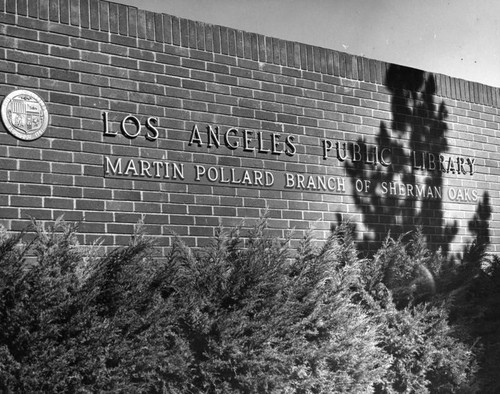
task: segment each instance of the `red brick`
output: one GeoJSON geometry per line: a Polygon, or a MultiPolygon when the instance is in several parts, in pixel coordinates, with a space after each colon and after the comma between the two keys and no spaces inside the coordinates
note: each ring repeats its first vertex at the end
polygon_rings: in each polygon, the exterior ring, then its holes
{"type": "Polygon", "coordinates": [[[184,204],[162,204],[162,213],[167,214],[187,214],[187,206],[184,204]]]}
{"type": "MultiPolygon", "coordinates": [[[[56,183],[54,177],[61,177],[61,175],[56,175],[48,174],[51,176],[46,180],[52,184],[62,184],[65,186],[53,186],[52,195],[56,197],[63,197],[82,198],[83,195],[82,188],[74,187],[67,187],[72,184],[72,181],[63,183],[62,182],[56,183]]],[[[45,181],[45,176],[44,179],[45,181]]]]}
{"type": "Polygon", "coordinates": [[[105,233],[105,224],[103,223],[97,223],[91,222],[93,223],[87,222],[81,222],[83,223],[79,223],[79,232],[88,233],[105,233]]]}
{"type": "MultiPolygon", "coordinates": [[[[147,213],[153,213],[151,214],[157,213],[157,214],[161,213],[161,205],[159,204],[155,204],[155,200],[146,200],[144,197],[144,200],[149,202],[134,202],[134,209],[136,212],[147,213]]],[[[161,202],[163,201],[159,201],[157,202],[161,202]]]]}
{"type": "Polygon", "coordinates": [[[80,129],[81,127],[81,121],[80,119],[70,118],[64,116],[60,116],[52,115],[51,118],[52,123],[50,124],[53,126],[67,127],[71,129],[80,129]]]}
{"type": "Polygon", "coordinates": [[[181,216],[177,215],[170,215],[170,223],[173,225],[185,225],[189,226],[190,225],[194,225],[194,218],[190,216],[184,215],[181,216]]]}
{"type": "MultiPolygon", "coordinates": [[[[2,219],[2,223],[4,219],[17,219],[19,216],[19,209],[17,208],[12,208],[3,206],[1,211],[1,215],[0,219],[2,219]]],[[[7,224],[8,225],[4,224],[4,226],[8,229],[12,229],[12,226],[7,224]]]]}
{"type": "Polygon", "coordinates": [[[45,198],[44,201],[44,207],[47,208],[66,209],[70,209],[68,210],[74,209],[74,200],[72,199],[58,198],[45,198]]]}
{"type": "Polygon", "coordinates": [[[52,210],[42,209],[21,209],[20,213],[20,217],[23,218],[33,218],[39,220],[49,220],[53,219],[52,210]]]}
{"type": "Polygon", "coordinates": [[[133,210],[133,204],[132,202],[118,201],[106,201],[106,210],[109,211],[123,211],[132,212],[133,210]]]}
{"type": "Polygon", "coordinates": [[[141,199],[141,192],[139,191],[125,190],[117,190],[113,191],[113,198],[114,200],[135,201],[140,201],[141,199]]]}
{"type": "Polygon", "coordinates": [[[43,198],[38,196],[30,196],[21,195],[17,196],[13,196],[11,199],[11,206],[18,207],[30,207],[35,208],[44,206],[43,205],[43,198]]]}
{"type": "MultiPolygon", "coordinates": [[[[163,233],[164,234],[168,236],[176,235],[179,236],[186,236],[189,234],[189,230],[187,226],[185,225],[179,225],[169,224],[168,226],[164,226],[163,233]]],[[[194,245],[194,240],[190,238],[183,238],[183,242],[187,245],[195,246],[194,245]]]]}
{"type": "Polygon", "coordinates": [[[106,231],[107,233],[116,234],[128,234],[130,235],[134,233],[134,225],[132,224],[118,224],[108,223],[106,226],[106,231]]]}
{"type": "Polygon", "coordinates": [[[75,208],[79,210],[98,211],[103,211],[104,209],[105,203],[104,201],[96,200],[78,199],[80,200],[76,200],[76,206],[75,208]]]}
{"type": "Polygon", "coordinates": [[[102,176],[102,165],[97,166],[89,165],[83,165],[83,175],[87,177],[97,177],[102,176]]]}
{"type": "Polygon", "coordinates": [[[84,188],[83,191],[83,198],[96,199],[108,200],[112,199],[112,191],[110,190],[99,188],[84,188]]]}
{"type": "Polygon", "coordinates": [[[107,212],[84,212],[83,216],[83,220],[89,222],[109,222],[113,221],[113,213],[107,212]]]}
{"type": "MultiPolygon", "coordinates": [[[[56,218],[62,217],[62,219],[68,222],[79,223],[83,220],[83,213],[79,211],[69,210],[65,209],[61,210],[54,209],[53,212],[53,217],[56,218]]],[[[77,237],[84,237],[80,234],[76,234],[77,237]]],[[[77,226],[77,230],[78,232],[78,228],[77,226]]]]}
{"type": "MultiPolygon", "coordinates": [[[[20,142],[5,133],[0,134],[0,177],[6,186],[0,191],[4,203],[9,194],[23,194],[25,198],[47,195],[44,204],[51,209],[32,211],[50,219],[69,209],[76,221],[86,212],[97,226],[87,228],[89,233],[101,235],[107,230],[122,234],[106,236],[105,243],[126,242],[125,232],[131,228],[116,225],[121,221],[130,224],[142,213],[147,213],[151,233],[164,234],[173,229],[191,237],[188,242],[195,246],[206,245],[220,216],[228,224],[238,224],[240,215],[257,218],[265,205],[270,207],[274,234],[281,237],[289,226],[306,229],[310,220],[318,217],[324,221],[318,225],[324,236],[336,217],[332,210],[357,212],[346,196],[308,192],[302,193],[214,184],[180,183],[103,178],[102,157],[111,153],[128,157],[163,157],[188,164],[192,162],[232,167],[265,168],[280,173],[286,170],[301,173],[322,174],[330,165],[329,173],[345,176],[344,167],[321,161],[320,139],[330,135],[332,139],[351,141],[377,134],[383,121],[388,126],[392,119],[392,96],[382,83],[389,66],[384,63],[324,49],[148,12],[113,3],[90,0],[31,1],[19,1],[20,9],[9,8],[11,13],[0,14],[0,18],[13,38],[0,35],[0,68],[4,73],[0,78],[0,93],[7,94],[12,86],[39,89],[49,103],[51,126],[44,137],[29,143],[20,142]],[[210,151],[186,146],[194,123],[203,128],[206,124],[297,135],[297,154],[293,157],[279,157],[220,149],[210,151]],[[120,116],[139,113],[142,123],[147,116],[159,116],[160,139],[153,142],[141,138],[130,140],[103,136],[102,110],[111,110],[112,130],[118,131],[120,116]],[[73,202],[78,210],[72,211],[73,202]]],[[[467,145],[465,138],[448,135],[450,154],[467,154],[466,149],[481,149],[486,160],[473,181],[475,186],[495,191],[498,185],[487,181],[486,172],[494,176],[498,169],[492,167],[498,109],[489,106],[500,101],[500,90],[439,75],[435,79],[439,94],[451,98],[444,103],[448,112],[447,127],[453,133],[466,131],[475,143],[467,145]]],[[[474,207],[460,203],[462,222],[474,213],[474,207]]],[[[20,226],[24,221],[8,220],[9,226],[20,226]]],[[[458,179],[455,187],[462,187],[464,180],[458,179]]],[[[11,208],[10,215],[21,213],[11,208]]],[[[462,228],[467,232],[467,223],[461,223],[462,228]]]]}

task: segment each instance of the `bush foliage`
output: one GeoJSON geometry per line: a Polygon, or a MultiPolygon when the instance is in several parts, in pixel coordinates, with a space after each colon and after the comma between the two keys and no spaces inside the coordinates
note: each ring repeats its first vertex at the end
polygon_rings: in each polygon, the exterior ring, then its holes
{"type": "MultiPolygon", "coordinates": [[[[292,254],[288,241],[267,237],[264,220],[243,237],[239,228],[226,233],[220,229],[211,246],[202,250],[192,250],[176,237],[168,254],[162,258],[152,257],[154,246],[150,239],[140,234],[133,235],[129,245],[101,256],[78,244],[74,226],[60,221],[48,229],[35,222],[32,231],[14,235],[3,233],[0,238],[0,391],[6,393],[56,392],[219,393],[435,393],[474,392],[482,383],[494,391],[493,373],[478,378],[477,363],[487,357],[498,359],[499,340],[487,336],[494,347],[483,353],[477,343],[479,317],[472,314],[470,320],[460,318],[452,299],[439,291],[440,283],[458,282],[459,274],[446,269],[443,257],[427,250],[421,230],[417,230],[408,242],[388,237],[380,250],[370,259],[359,258],[349,224],[340,225],[320,247],[309,234],[292,254]]],[[[498,283],[499,263],[496,259],[482,275],[491,283],[491,289],[498,283]]],[[[485,308],[491,294],[473,297],[460,308],[474,308],[481,296],[485,308]]],[[[470,283],[459,282],[463,293],[470,294],[479,285],[471,279],[470,283]]]]}

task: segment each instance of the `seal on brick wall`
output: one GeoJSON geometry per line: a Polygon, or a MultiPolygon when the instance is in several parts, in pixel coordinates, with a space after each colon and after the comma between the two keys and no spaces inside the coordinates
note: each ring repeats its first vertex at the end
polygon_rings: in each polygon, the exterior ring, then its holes
{"type": "Polygon", "coordinates": [[[29,141],[37,139],[42,136],[47,128],[49,115],[45,102],[36,94],[27,90],[15,90],[6,96],[2,102],[1,111],[1,118],[7,130],[16,138],[29,141]]]}

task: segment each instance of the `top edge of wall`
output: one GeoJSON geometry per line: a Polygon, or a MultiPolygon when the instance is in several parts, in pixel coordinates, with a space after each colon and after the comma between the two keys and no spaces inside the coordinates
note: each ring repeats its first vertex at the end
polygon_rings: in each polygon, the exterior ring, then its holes
{"type": "MultiPolygon", "coordinates": [[[[326,74],[342,78],[384,85],[386,75],[390,66],[407,70],[416,70],[410,68],[320,47],[266,36],[236,29],[143,10],[130,6],[102,0],[0,0],[0,12],[7,16],[18,16],[35,19],[47,23],[57,23],[98,33],[111,34],[135,40],[144,40],[159,44],[166,44],[178,47],[208,52],[300,70],[306,72],[326,74]]],[[[435,77],[435,95],[466,102],[496,107],[500,105],[500,88],[436,73],[425,72],[435,77]]]]}

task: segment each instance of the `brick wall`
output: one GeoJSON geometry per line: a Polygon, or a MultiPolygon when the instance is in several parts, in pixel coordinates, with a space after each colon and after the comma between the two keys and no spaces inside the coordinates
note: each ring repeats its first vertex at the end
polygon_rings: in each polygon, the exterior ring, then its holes
{"type": "Polygon", "coordinates": [[[81,241],[87,244],[99,239],[106,245],[125,244],[141,217],[149,234],[160,237],[160,245],[169,246],[171,231],[182,235],[188,244],[202,247],[213,236],[217,225],[252,224],[267,208],[271,233],[283,238],[291,228],[296,241],[312,226],[320,239],[342,218],[349,218],[357,227],[359,241],[380,241],[390,229],[394,235],[422,224],[430,241],[458,253],[477,233],[489,236],[494,252],[499,246],[499,228],[496,220],[499,203],[498,161],[500,89],[329,50],[97,0],[0,0],[0,100],[16,89],[29,89],[43,98],[50,114],[49,127],[42,137],[34,141],[17,140],[0,124],[0,223],[10,230],[24,229],[30,217],[51,222],[61,215],[67,220],[80,222],[81,241]]]}

